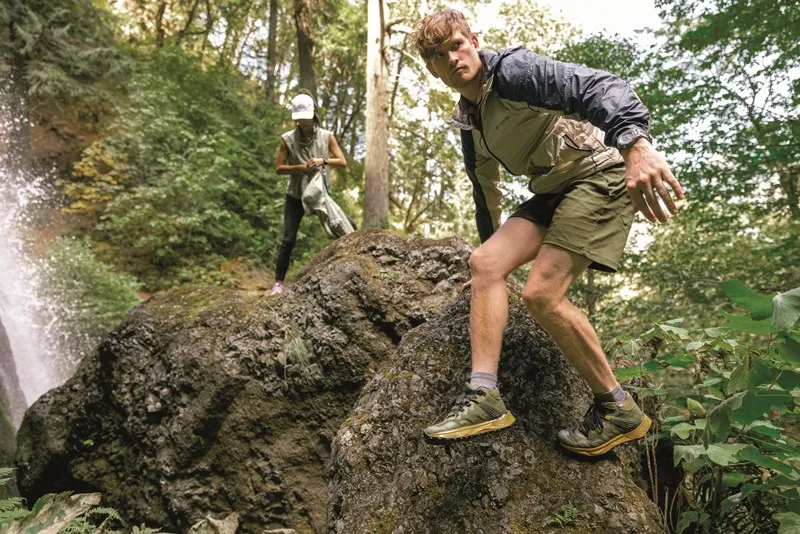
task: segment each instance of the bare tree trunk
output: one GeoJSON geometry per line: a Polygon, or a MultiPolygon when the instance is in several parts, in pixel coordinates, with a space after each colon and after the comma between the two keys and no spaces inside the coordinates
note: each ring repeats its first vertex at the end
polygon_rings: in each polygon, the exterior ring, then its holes
{"type": "Polygon", "coordinates": [[[797,172],[795,166],[795,172],[792,172],[792,166],[782,163],[776,164],[776,171],[779,177],[779,182],[787,197],[787,202],[792,219],[800,221],[800,177],[797,172]]]}
{"type": "Polygon", "coordinates": [[[187,20],[183,28],[179,32],[176,39],[176,42],[179,46],[180,44],[190,28],[194,20],[196,13],[200,0],[195,0],[187,16],[187,20]]]}
{"type": "Polygon", "coordinates": [[[270,0],[269,7],[268,44],[266,72],[266,98],[267,102],[273,102],[274,97],[275,81],[276,58],[277,54],[276,49],[278,25],[277,27],[278,11],[278,0],[270,0]]]}
{"type": "Polygon", "coordinates": [[[167,6],[165,1],[162,1],[159,5],[156,15],[156,48],[163,48],[165,37],[165,33],[163,25],[163,17],[167,6]]]}
{"type": "Polygon", "coordinates": [[[314,95],[315,101],[317,94],[317,86],[316,74],[314,64],[314,49],[315,43],[311,31],[311,19],[310,0],[294,0],[294,11],[297,34],[300,81],[301,87],[309,90],[314,95]]]}
{"type": "Polygon", "coordinates": [[[386,11],[384,0],[368,0],[368,44],[367,77],[366,143],[364,205],[364,227],[388,227],[389,203],[389,167],[388,140],[389,120],[388,65],[386,59],[385,29],[386,11]]]}

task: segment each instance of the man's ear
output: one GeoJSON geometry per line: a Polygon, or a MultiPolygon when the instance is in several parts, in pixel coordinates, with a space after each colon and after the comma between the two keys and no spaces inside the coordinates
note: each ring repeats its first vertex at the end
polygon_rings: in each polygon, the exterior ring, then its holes
{"type": "Polygon", "coordinates": [[[479,49],[479,42],[477,37],[476,34],[473,33],[470,39],[471,42],[475,49],[479,49]]]}
{"type": "Polygon", "coordinates": [[[439,78],[438,74],[435,71],[432,67],[430,61],[427,61],[426,59],[425,63],[426,67],[430,74],[434,76],[435,78],[439,78]]]}

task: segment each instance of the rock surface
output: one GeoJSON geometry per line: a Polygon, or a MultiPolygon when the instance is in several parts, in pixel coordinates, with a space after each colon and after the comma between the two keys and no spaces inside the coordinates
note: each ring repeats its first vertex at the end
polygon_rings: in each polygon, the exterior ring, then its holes
{"type": "Polygon", "coordinates": [[[595,461],[574,458],[554,444],[558,429],[578,423],[589,403],[590,391],[552,343],[529,318],[517,294],[512,293],[510,319],[505,335],[500,373],[501,391],[518,423],[503,432],[448,447],[427,445],[420,430],[446,412],[455,396],[462,391],[469,366],[469,298],[465,294],[434,319],[409,333],[385,366],[370,381],[334,440],[330,473],[329,531],[334,533],[441,534],[578,532],[582,533],[659,532],[656,508],[630,475],[631,464],[619,458],[637,458],[635,446],[626,444],[610,457],[595,461]]]}
{"type": "MultiPolygon", "coordinates": [[[[14,363],[11,352],[10,344],[1,321],[0,324],[0,467],[13,467],[16,445],[16,430],[12,421],[11,398],[9,391],[15,383],[18,390],[19,387],[14,363]],[[7,380],[11,388],[6,386],[7,380]]],[[[13,479],[4,486],[0,486],[0,499],[17,494],[13,479]]]]}
{"type": "Polygon", "coordinates": [[[20,490],[31,503],[42,494],[66,490],[102,492],[105,503],[125,513],[134,525],[143,521],[168,531],[182,532],[207,515],[219,516],[238,511],[241,533],[290,528],[302,532],[323,532],[328,499],[324,468],[330,453],[330,442],[365,384],[407,331],[425,322],[455,298],[467,277],[469,248],[462,240],[406,240],[385,232],[361,232],[340,239],[314,258],[283,295],[272,297],[211,288],[179,290],[157,296],[133,310],[125,324],[103,341],[97,353],[86,357],[73,378],[61,387],[45,395],[28,410],[19,431],[17,460],[20,490]]]}
{"type": "Polygon", "coordinates": [[[25,398],[21,388],[16,370],[16,366],[13,356],[10,342],[2,322],[0,320],[0,418],[4,414],[7,419],[13,424],[19,424],[27,406],[25,398]]]}

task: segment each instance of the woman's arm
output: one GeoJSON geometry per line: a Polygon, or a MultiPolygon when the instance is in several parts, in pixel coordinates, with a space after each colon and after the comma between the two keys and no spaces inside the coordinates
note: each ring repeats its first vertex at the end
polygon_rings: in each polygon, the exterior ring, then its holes
{"type": "Polygon", "coordinates": [[[301,172],[306,172],[306,165],[302,164],[294,165],[287,164],[286,162],[288,155],[288,148],[284,140],[282,138],[276,157],[276,162],[275,166],[276,172],[280,175],[286,175],[301,172]]]}

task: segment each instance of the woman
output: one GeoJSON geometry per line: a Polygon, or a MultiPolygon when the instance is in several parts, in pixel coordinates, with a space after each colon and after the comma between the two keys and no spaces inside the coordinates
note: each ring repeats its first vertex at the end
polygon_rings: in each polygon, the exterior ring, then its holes
{"type": "Polygon", "coordinates": [[[302,195],[312,176],[319,172],[323,174],[326,187],[330,191],[330,168],[343,168],[347,166],[347,162],[334,135],[321,127],[312,96],[307,90],[301,89],[292,101],[292,117],[296,127],[282,135],[280,145],[276,159],[276,170],[278,174],[290,176],[287,188],[284,211],[284,233],[277,259],[275,282],[272,289],[272,294],[282,293],[284,286],[284,279],[289,266],[291,253],[296,243],[297,233],[305,211],[302,201],[302,195]]]}

